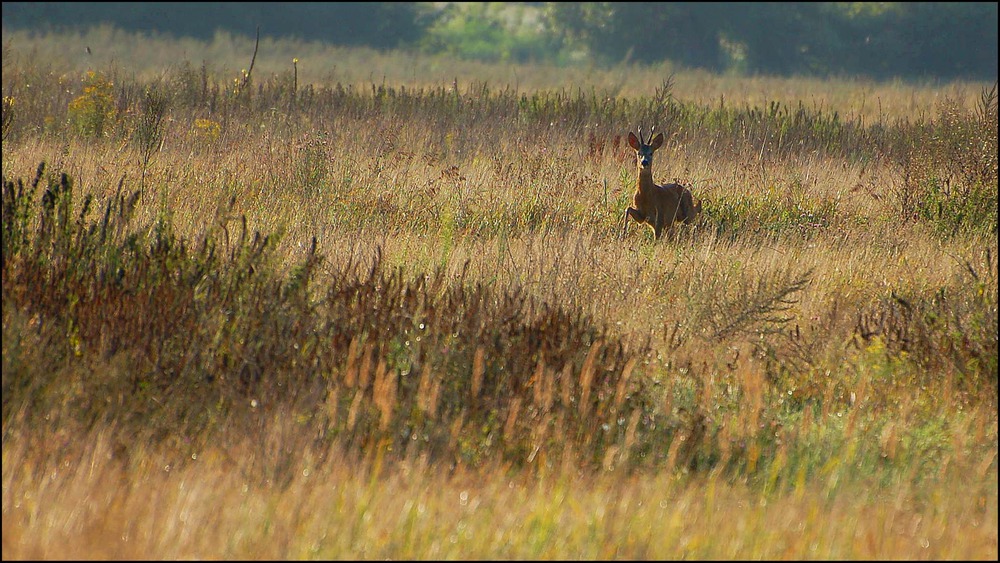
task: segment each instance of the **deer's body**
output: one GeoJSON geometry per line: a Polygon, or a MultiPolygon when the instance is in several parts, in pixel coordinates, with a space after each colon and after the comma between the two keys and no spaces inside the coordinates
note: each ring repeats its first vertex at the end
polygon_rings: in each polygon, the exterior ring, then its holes
{"type": "Polygon", "coordinates": [[[652,153],[663,144],[663,133],[659,134],[647,143],[630,132],[628,141],[631,147],[636,151],[637,163],[637,187],[633,199],[633,206],[626,209],[623,219],[622,238],[626,234],[629,216],[640,224],[644,223],[652,229],[656,239],[660,238],[664,232],[671,233],[674,222],[692,223],[701,211],[701,202],[695,202],[690,190],[683,185],[674,183],[659,185],[654,182],[652,174],[652,153]]]}

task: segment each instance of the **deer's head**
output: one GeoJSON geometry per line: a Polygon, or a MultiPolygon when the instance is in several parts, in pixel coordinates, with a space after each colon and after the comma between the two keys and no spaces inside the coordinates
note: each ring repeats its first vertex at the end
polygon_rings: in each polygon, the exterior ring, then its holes
{"type": "Polygon", "coordinates": [[[662,146],[664,139],[663,132],[659,133],[647,142],[642,139],[642,133],[640,127],[638,138],[634,133],[629,132],[628,140],[629,144],[636,152],[637,162],[640,168],[647,169],[651,167],[652,163],[653,152],[662,146]]]}

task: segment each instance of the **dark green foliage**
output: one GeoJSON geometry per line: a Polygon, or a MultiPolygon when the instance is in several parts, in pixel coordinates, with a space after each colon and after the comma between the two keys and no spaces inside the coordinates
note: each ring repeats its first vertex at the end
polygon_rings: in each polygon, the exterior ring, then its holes
{"type": "Polygon", "coordinates": [[[547,25],[571,47],[584,49],[604,63],[634,62],[651,63],[667,60],[689,67],[754,74],[791,75],[865,75],[882,79],[890,76],[995,79],[997,75],[997,3],[923,3],[741,2],[615,2],[551,3],[546,4],[547,25]]]}
{"type": "Polygon", "coordinates": [[[58,28],[112,23],[129,30],[166,33],[209,39],[219,30],[250,35],[258,25],[269,35],[288,36],[343,45],[361,45],[384,49],[412,43],[430,21],[425,21],[427,14],[418,3],[390,2],[345,2],[325,4],[305,3],[209,2],[186,4],[155,2],[143,4],[112,3],[85,5],[68,2],[54,2],[41,5],[26,3],[4,3],[3,12],[4,25],[13,27],[42,26],[58,28]]]}
{"type": "Polygon", "coordinates": [[[46,3],[3,2],[4,27],[43,30],[109,23],[129,31],[156,32],[207,39],[222,31],[250,36],[259,25],[265,37],[293,37],[308,41],[383,49],[410,48],[486,61],[540,61],[562,63],[582,59],[608,64],[627,62],[649,64],[669,61],[684,67],[749,74],[888,77],[994,80],[997,76],[998,15],[996,2],[670,2],[424,3],[420,2],[256,3],[176,3],[148,2],[139,4],[50,2],[46,3]]]}

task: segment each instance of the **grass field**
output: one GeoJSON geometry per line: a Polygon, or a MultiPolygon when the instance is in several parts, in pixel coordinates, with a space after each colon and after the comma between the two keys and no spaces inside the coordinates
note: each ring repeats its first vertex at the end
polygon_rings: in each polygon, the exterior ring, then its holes
{"type": "Polygon", "coordinates": [[[709,75],[670,67],[580,68],[501,66],[264,39],[249,77],[253,40],[222,35],[207,43],[98,29],[78,34],[3,33],[3,559],[31,558],[790,559],[997,559],[997,84],[922,84],[709,75]],[[636,182],[635,158],[624,137],[641,124],[667,136],[653,163],[657,181],[684,181],[704,206],[698,221],[659,241],[635,222],[619,237],[636,182]]]}

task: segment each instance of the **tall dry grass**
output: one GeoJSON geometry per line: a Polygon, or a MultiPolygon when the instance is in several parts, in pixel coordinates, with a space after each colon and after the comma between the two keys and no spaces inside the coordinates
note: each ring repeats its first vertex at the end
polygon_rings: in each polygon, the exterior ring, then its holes
{"type": "MultiPolygon", "coordinates": [[[[705,106],[721,103],[759,109],[774,101],[793,105],[801,102],[811,109],[820,109],[873,123],[902,119],[932,118],[935,104],[946,98],[959,101],[966,110],[975,106],[982,83],[958,81],[948,83],[862,80],[847,78],[829,81],[815,78],[721,75],[678,67],[667,62],[659,65],[627,65],[610,68],[584,64],[565,67],[539,64],[495,64],[467,61],[448,56],[426,56],[406,52],[340,47],[322,43],[269,37],[265,26],[254,66],[258,76],[291,75],[296,71],[301,84],[341,84],[364,88],[373,83],[414,88],[446,86],[458,81],[462,88],[475,81],[528,94],[541,90],[570,89],[612,98],[650,96],[670,74],[678,77],[674,89],[679,98],[705,106]]],[[[5,54],[4,60],[31,60],[52,65],[54,73],[78,76],[88,70],[113,70],[127,76],[150,82],[187,67],[199,73],[203,66],[217,78],[234,78],[249,67],[255,42],[252,29],[244,36],[220,32],[210,41],[154,33],[128,32],[105,24],[82,30],[62,30],[58,33],[3,29],[3,45],[17,45],[16,52],[5,54]]]]}
{"type": "MultiPolygon", "coordinates": [[[[759,79],[765,99],[737,93],[701,98],[692,73],[666,79],[658,69],[615,69],[639,90],[602,93],[605,78],[527,87],[472,68],[456,90],[449,79],[297,78],[260,60],[249,88],[240,89],[223,62],[149,65],[132,76],[116,65],[79,67],[59,56],[24,55],[38,45],[60,45],[73,36],[23,37],[5,32],[3,144],[3,558],[343,558],[996,558],[997,229],[996,92],[987,85],[970,97],[944,87],[759,79]],[[653,123],[670,134],[656,162],[656,180],[685,180],[706,205],[702,220],[669,243],[655,243],[637,229],[622,243],[616,226],[634,185],[634,168],[621,137],[638,123],[653,123]],[[875,120],[868,115],[872,88],[888,102],[875,120]],[[843,98],[810,99],[819,88],[843,98]]],[[[121,44],[176,53],[181,42],[114,35],[121,44]]],[[[386,69],[429,62],[385,54],[386,69]]],[[[262,41],[262,54],[281,50],[262,41]]]]}
{"type": "Polygon", "coordinates": [[[439,467],[418,459],[387,468],[347,458],[319,464],[324,454],[295,440],[302,430],[288,413],[279,413],[265,432],[239,445],[217,446],[182,456],[150,448],[124,462],[117,456],[113,429],[92,432],[41,455],[26,452],[22,441],[4,448],[4,556],[37,559],[91,558],[98,559],[268,559],[397,558],[420,559],[753,559],[889,559],[980,559],[996,550],[996,490],[988,476],[951,474],[931,488],[904,479],[884,486],[852,478],[853,470],[832,459],[835,468],[814,483],[804,480],[780,495],[711,474],[687,478],[671,475],[578,474],[572,467],[529,476],[491,468],[445,474],[439,467]],[[281,485],[247,476],[240,468],[263,456],[291,463],[291,476],[281,485]]]}

